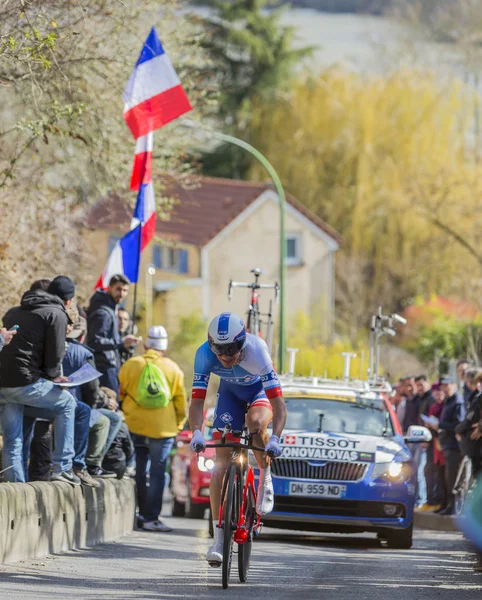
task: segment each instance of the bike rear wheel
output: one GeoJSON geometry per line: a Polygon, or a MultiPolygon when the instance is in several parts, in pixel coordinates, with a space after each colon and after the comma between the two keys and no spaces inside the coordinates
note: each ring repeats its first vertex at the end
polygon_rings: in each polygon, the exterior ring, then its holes
{"type": "Polygon", "coordinates": [[[228,587],[231,568],[233,547],[233,536],[236,529],[240,511],[241,503],[241,472],[239,467],[235,462],[231,463],[225,476],[226,480],[225,491],[223,505],[223,552],[222,575],[222,584],[224,590],[228,587]]]}
{"type": "Polygon", "coordinates": [[[252,531],[257,519],[254,496],[251,488],[248,489],[245,516],[245,525],[248,532],[248,538],[246,542],[238,546],[238,566],[239,578],[242,583],[247,581],[248,574],[252,549],[252,544],[253,536],[252,531]]]}

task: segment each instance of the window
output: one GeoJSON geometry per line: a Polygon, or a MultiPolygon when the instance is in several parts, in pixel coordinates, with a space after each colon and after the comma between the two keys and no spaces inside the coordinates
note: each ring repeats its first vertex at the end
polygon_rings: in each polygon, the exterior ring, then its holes
{"type": "Polygon", "coordinates": [[[112,252],[116,244],[121,238],[120,236],[109,236],[108,245],[108,254],[109,256],[112,252]]]}
{"type": "Polygon", "coordinates": [[[174,248],[166,247],[165,250],[165,262],[163,266],[165,270],[175,270],[177,265],[177,254],[175,249],[174,248]]]}
{"type": "Polygon", "coordinates": [[[179,249],[178,252],[178,272],[181,274],[188,274],[189,270],[189,258],[188,251],[184,249],[179,249]]]}
{"type": "Polygon", "coordinates": [[[300,265],[302,264],[301,241],[301,233],[287,233],[286,236],[286,265],[293,266],[300,265]]]}
{"type": "Polygon", "coordinates": [[[163,250],[162,246],[161,246],[157,244],[153,246],[153,266],[157,269],[162,269],[163,266],[162,261],[162,250],[163,250]]]}

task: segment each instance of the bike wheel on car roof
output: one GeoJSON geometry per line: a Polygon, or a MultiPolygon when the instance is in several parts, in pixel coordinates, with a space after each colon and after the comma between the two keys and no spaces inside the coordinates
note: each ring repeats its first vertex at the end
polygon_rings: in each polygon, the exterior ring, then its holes
{"type": "Polygon", "coordinates": [[[245,513],[245,526],[247,530],[247,538],[246,542],[238,546],[238,566],[239,578],[242,583],[247,581],[248,574],[252,549],[253,537],[253,529],[257,519],[254,495],[252,489],[248,489],[245,513]]]}
{"type": "Polygon", "coordinates": [[[222,585],[224,589],[228,588],[232,561],[234,533],[237,527],[240,512],[242,491],[241,484],[241,471],[239,466],[235,462],[231,463],[225,476],[225,491],[223,503],[223,552],[222,575],[222,585]]]}

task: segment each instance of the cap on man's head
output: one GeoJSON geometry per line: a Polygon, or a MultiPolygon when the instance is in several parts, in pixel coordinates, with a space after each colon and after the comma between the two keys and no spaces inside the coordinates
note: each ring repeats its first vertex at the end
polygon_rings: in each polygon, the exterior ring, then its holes
{"type": "Polygon", "coordinates": [[[73,281],[69,277],[60,275],[54,278],[51,282],[47,290],[47,292],[60,298],[64,301],[72,299],[75,295],[75,285],[73,281]]]}
{"type": "Polygon", "coordinates": [[[68,332],[66,337],[69,339],[73,339],[78,340],[81,336],[85,334],[87,330],[87,320],[79,315],[73,325],[73,329],[69,332],[68,332]]]}
{"type": "Polygon", "coordinates": [[[166,351],[168,346],[168,335],[166,329],[162,326],[154,326],[149,329],[147,338],[145,344],[146,348],[154,349],[160,351],[166,351]]]}
{"type": "Polygon", "coordinates": [[[441,385],[446,384],[455,384],[456,382],[455,378],[449,375],[445,375],[440,379],[440,383],[441,385]]]}

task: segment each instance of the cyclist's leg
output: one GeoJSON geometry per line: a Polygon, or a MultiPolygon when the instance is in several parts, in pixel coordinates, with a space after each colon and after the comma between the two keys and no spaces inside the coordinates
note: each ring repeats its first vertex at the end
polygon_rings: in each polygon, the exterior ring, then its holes
{"type": "MultiPolygon", "coordinates": [[[[223,479],[231,460],[232,448],[216,448],[215,465],[210,485],[210,496],[214,530],[214,544],[208,549],[207,560],[212,565],[221,564],[223,544],[223,530],[218,525],[223,479]]],[[[221,431],[229,423],[234,431],[241,431],[244,423],[245,405],[239,401],[234,394],[235,388],[221,379],[213,425],[214,430],[213,439],[218,442],[221,437],[221,431]]],[[[226,437],[227,441],[240,439],[230,434],[226,437]]]]}
{"type": "MultiPolygon", "coordinates": [[[[265,447],[269,440],[269,436],[267,429],[272,419],[272,410],[271,405],[263,389],[261,384],[258,385],[262,388],[257,390],[248,407],[248,411],[246,417],[246,423],[249,430],[253,437],[253,445],[260,447],[265,447]]],[[[262,469],[269,467],[269,461],[264,452],[254,451],[258,465],[262,469]]]]}
{"type": "MultiPolygon", "coordinates": [[[[260,389],[250,404],[246,418],[247,427],[253,435],[253,444],[259,447],[265,447],[269,439],[269,435],[267,429],[272,419],[272,412],[271,405],[263,389],[260,389]]],[[[258,488],[258,495],[256,505],[259,514],[268,514],[273,510],[274,504],[274,492],[270,467],[270,461],[264,452],[255,451],[256,459],[260,468],[260,476],[258,488]]]]}

